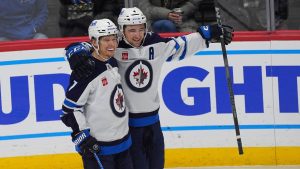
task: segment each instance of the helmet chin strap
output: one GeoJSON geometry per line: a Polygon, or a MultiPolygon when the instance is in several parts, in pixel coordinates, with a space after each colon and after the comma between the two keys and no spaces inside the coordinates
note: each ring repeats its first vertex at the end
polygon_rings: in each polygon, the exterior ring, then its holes
{"type": "Polygon", "coordinates": [[[123,40],[129,45],[134,48],[138,48],[142,46],[144,42],[148,31],[147,28],[147,24],[145,24],[146,27],[143,39],[139,47],[137,47],[133,46],[130,42],[129,43],[124,34],[124,30],[123,27],[124,27],[123,25],[121,30],[123,31],[120,31],[123,37],[123,40]]]}
{"type": "Polygon", "coordinates": [[[122,31],[123,38],[125,42],[129,45],[134,48],[140,48],[143,44],[145,40],[146,34],[145,32],[143,40],[141,43],[139,47],[137,47],[133,46],[130,42],[129,43],[125,36],[123,32],[122,31]]]}
{"type": "MultiPolygon", "coordinates": [[[[92,44],[92,45],[96,52],[97,56],[103,60],[105,62],[111,58],[112,57],[106,58],[102,57],[99,53],[99,48],[100,50],[99,45],[96,47],[92,44]]],[[[99,44],[98,41],[97,39],[97,44],[99,44]]]]}

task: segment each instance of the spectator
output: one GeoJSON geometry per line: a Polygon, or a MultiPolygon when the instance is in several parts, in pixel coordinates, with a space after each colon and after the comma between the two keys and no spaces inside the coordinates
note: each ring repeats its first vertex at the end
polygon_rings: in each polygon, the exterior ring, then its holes
{"type": "MultiPolygon", "coordinates": [[[[248,0],[239,1],[233,0],[221,1],[222,0],[218,1],[220,9],[221,9],[222,21],[223,24],[232,25],[234,25],[235,30],[254,30],[255,28],[254,24],[255,25],[258,24],[258,21],[252,22],[252,19],[251,12],[249,12],[246,6],[248,5],[250,8],[249,4],[245,3],[248,0]]],[[[259,11],[256,11],[252,14],[254,14],[259,11]]]]}
{"type": "MultiPolygon", "coordinates": [[[[260,30],[266,30],[268,27],[267,8],[265,1],[255,0],[245,0],[241,1],[231,0],[225,1],[219,1],[219,5],[222,11],[222,17],[223,23],[230,25],[234,25],[236,30],[245,30],[249,31],[260,30]]],[[[288,18],[288,0],[274,0],[275,23],[275,29],[287,29],[287,25],[283,22],[288,18]]]]}
{"type": "Polygon", "coordinates": [[[289,13],[288,4],[289,3],[288,0],[276,0],[274,1],[275,15],[275,25],[277,29],[287,29],[287,25],[283,22],[288,19],[288,11],[289,13]]]}
{"type": "Polygon", "coordinates": [[[0,41],[18,40],[33,39],[40,39],[47,38],[47,36],[41,32],[43,26],[46,22],[48,15],[47,0],[1,0],[0,11],[0,41]]]}
{"type": "MultiPolygon", "coordinates": [[[[243,7],[248,11],[250,16],[251,16],[251,25],[254,29],[255,30],[266,30],[268,27],[267,21],[268,19],[266,14],[267,8],[266,3],[262,2],[258,0],[244,0],[243,7]]],[[[282,22],[288,18],[288,0],[274,0],[274,5],[275,25],[275,29],[278,28],[284,28],[288,27],[282,22]]]]}
{"type": "Polygon", "coordinates": [[[203,0],[198,7],[199,7],[198,11],[196,11],[194,17],[195,15],[195,20],[199,23],[204,24],[202,25],[212,24],[216,23],[216,16],[214,0],[203,0]]]}
{"type": "Polygon", "coordinates": [[[117,18],[120,11],[123,5],[123,0],[60,0],[61,5],[60,12],[60,17],[59,22],[60,32],[62,37],[81,36],[87,36],[87,31],[88,27],[92,20],[97,19],[107,18],[111,20],[116,23],[117,18]]]}
{"type": "Polygon", "coordinates": [[[204,0],[140,0],[137,6],[141,9],[148,19],[148,25],[151,25],[152,31],[157,32],[195,32],[199,26],[199,24],[195,18],[195,12],[198,11],[199,4],[204,0]],[[180,8],[182,12],[181,14],[173,11],[176,8],[180,8]]]}

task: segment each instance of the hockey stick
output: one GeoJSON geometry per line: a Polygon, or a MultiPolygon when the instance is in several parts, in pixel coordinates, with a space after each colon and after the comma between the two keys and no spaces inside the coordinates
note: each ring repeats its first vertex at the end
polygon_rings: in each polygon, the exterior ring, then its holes
{"type": "Polygon", "coordinates": [[[100,168],[100,169],[104,169],[104,168],[99,158],[95,152],[93,153],[96,160],[100,168]]]}
{"type": "Polygon", "coordinates": [[[233,90],[232,83],[230,75],[229,66],[228,62],[227,53],[224,40],[224,29],[222,26],[220,12],[220,8],[219,8],[217,0],[214,0],[215,5],[215,9],[217,21],[218,26],[220,27],[222,31],[222,35],[220,36],[222,51],[225,68],[226,74],[227,83],[230,96],[230,100],[232,109],[232,114],[233,116],[235,129],[237,142],[238,146],[238,150],[240,155],[243,154],[243,150],[241,138],[240,133],[239,125],[237,116],[235,103],[233,90]]]}

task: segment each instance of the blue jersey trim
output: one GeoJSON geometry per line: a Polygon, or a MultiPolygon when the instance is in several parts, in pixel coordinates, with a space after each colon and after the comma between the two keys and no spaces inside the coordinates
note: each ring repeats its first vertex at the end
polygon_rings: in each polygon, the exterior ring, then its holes
{"type": "Polygon", "coordinates": [[[172,55],[168,57],[166,61],[169,62],[173,59],[173,55],[172,55]]]}
{"type": "Polygon", "coordinates": [[[65,99],[64,101],[64,105],[65,105],[70,108],[80,108],[83,106],[77,105],[76,104],[69,101],[65,99]]]}
{"type": "Polygon", "coordinates": [[[119,144],[112,146],[100,146],[100,150],[99,155],[107,155],[116,154],[122,152],[126,150],[131,146],[132,142],[131,136],[129,136],[126,140],[119,144]]]}
{"type": "Polygon", "coordinates": [[[181,37],[185,43],[184,44],[184,49],[181,56],[179,57],[179,61],[180,60],[184,59],[186,55],[187,45],[186,37],[182,36],[184,37],[181,37]]]}
{"type": "Polygon", "coordinates": [[[136,127],[142,127],[146,126],[151,125],[159,121],[159,116],[158,114],[154,114],[156,115],[146,117],[138,118],[129,118],[129,126],[136,127]]]}
{"type": "Polygon", "coordinates": [[[177,41],[173,39],[175,42],[175,46],[176,52],[180,47],[180,46],[177,41]]]}
{"type": "MultiPolygon", "coordinates": [[[[175,46],[174,47],[176,51],[177,52],[180,47],[180,46],[176,40],[175,39],[171,39],[175,42],[175,46]]],[[[174,55],[172,55],[168,57],[166,61],[169,62],[172,60],[174,55]]]]}

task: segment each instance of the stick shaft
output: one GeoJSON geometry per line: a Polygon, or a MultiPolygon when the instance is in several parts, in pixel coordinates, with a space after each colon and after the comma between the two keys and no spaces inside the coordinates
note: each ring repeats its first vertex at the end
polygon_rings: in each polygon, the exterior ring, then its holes
{"type": "Polygon", "coordinates": [[[93,153],[96,160],[100,168],[100,169],[104,169],[104,168],[100,160],[100,159],[96,153],[93,153]]]}
{"type": "Polygon", "coordinates": [[[214,3],[215,3],[215,7],[217,22],[219,26],[222,30],[222,35],[220,36],[222,52],[223,56],[224,63],[226,74],[227,84],[230,96],[230,100],[232,109],[232,113],[233,117],[237,141],[239,154],[243,154],[242,140],[241,139],[239,125],[236,110],[234,95],[233,91],[232,82],[230,74],[229,64],[228,63],[227,52],[224,40],[224,30],[222,26],[220,14],[220,9],[217,0],[215,0],[214,3]]]}

